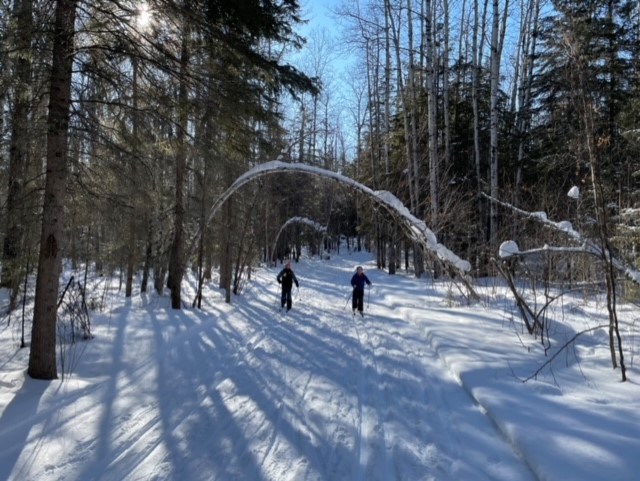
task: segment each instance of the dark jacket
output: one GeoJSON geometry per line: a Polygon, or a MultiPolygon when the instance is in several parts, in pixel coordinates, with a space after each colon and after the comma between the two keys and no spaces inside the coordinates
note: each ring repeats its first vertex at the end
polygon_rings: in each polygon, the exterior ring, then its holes
{"type": "Polygon", "coordinates": [[[352,285],[354,289],[364,291],[365,284],[370,285],[372,284],[366,275],[366,274],[362,273],[361,275],[357,273],[355,273],[352,278],[351,281],[351,285],[352,285]]]}
{"type": "Polygon", "coordinates": [[[293,282],[297,286],[295,287],[299,287],[298,281],[293,271],[289,268],[285,267],[277,276],[277,281],[282,284],[283,290],[291,290],[293,282]]]}

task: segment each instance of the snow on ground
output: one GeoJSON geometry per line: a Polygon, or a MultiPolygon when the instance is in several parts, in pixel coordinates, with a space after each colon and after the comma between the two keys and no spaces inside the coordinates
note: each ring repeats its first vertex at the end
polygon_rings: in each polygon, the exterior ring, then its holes
{"type": "MultiPolygon", "coordinates": [[[[204,309],[171,310],[168,298],[142,294],[128,300],[115,288],[103,290],[106,309],[93,313],[93,341],[80,343],[66,357],[75,369],[64,381],[46,382],[26,378],[27,349],[19,350],[20,314],[16,313],[0,330],[0,480],[163,480],[482,481],[571,481],[634,480],[640,470],[640,428],[638,370],[632,357],[639,344],[633,308],[621,307],[630,382],[620,383],[620,371],[611,369],[605,329],[584,334],[535,379],[523,383],[546,359],[540,342],[524,334],[507,290],[493,283],[484,289],[484,302],[466,308],[459,301],[455,286],[377,271],[368,254],[338,255],[327,261],[305,259],[293,266],[300,282],[291,313],[280,314],[275,267],[255,270],[242,295],[225,305],[222,294],[209,286],[204,309]],[[365,318],[351,315],[349,280],[357,264],[363,264],[374,286],[365,293],[365,318]]],[[[555,349],[583,329],[606,322],[603,304],[588,304],[578,297],[564,300],[549,331],[555,349]]],[[[188,285],[184,295],[190,303],[194,285],[188,285]]]]}

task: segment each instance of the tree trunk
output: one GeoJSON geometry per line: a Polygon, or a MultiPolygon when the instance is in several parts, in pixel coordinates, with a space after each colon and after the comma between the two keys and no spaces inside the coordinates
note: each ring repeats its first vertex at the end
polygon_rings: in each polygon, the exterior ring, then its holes
{"type": "Polygon", "coordinates": [[[146,293],[148,288],[148,284],[150,269],[153,257],[153,246],[152,241],[153,237],[149,220],[147,215],[145,215],[145,223],[147,226],[147,234],[144,260],[140,291],[142,293],[146,293]]]}
{"type": "Polygon", "coordinates": [[[525,134],[529,132],[531,115],[530,104],[531,94],[534,71],[534,59],[536,55],[536,33],[538,29],[540,9],[540,2],[536,0],[527,5],[523,16],[521,42],[518,50],[521,64],[521,74],[517,83],[517,95],[514,95],[514,103],[516,98],[519,103],[518,108],[512,107],[516,113],[515,132],[518,145],[518,150],[516,166],[513,205],[517,207],[520,203],[519,193],[522,185],[522,172],[525,159],[525,134]]]}
{"type": "Polygon", "coordinates": [[[444,168],[441,170],[445,171],[449,168],[451,160],[450,148],[451,144],[451,125],[449,79],[450,74],[449,69],[450,42],[449,7],[449,0],[443,0],[444,17],[443,24],[444,22],[443,56],[442,65],[443,71],[442,80],[443,111],[442,113],[444,121],[444,145],[443,160],[444,168]]]}
{"type": "Polygon", "coordinates": [[[133,143],[131,148],[132,152],[130,160],[130,188],[129,197],[131,206],[129,216],[129,231],[127,261],[127,275],[125,293],[125,297],[131,297],[133,288],[133,280],[136,268],[137,260],[137,233],[136,225],[138,216],[137,201],[138,193],[140,186],[137,181],[138,177],[138,170],[137,165],[140,160],[138,146],[140,141],[139,136],[138,93],[138,61],[134,55],[131,60],[132,66],[132,135],[133,143]]]}
{"type": "Polygon", "coordinates": [[[619,360],[623,382],[627,381],[625,364],[616,306],[616,283],[615,270],[613,264],[613,251],[610,244],[609,223],[607,212],[607,201],[601,179],[602,177],[598,152],[594,113],[597,109],[591,98],[591,94],[588,90],[585,70],[589,67],[584,65],[582,46],[575,39],[567,38],[567,47],[570,57],[573,62],[572,71],[574,76],[573,83],[575,90],[576,102],[579,112],[583,136],[583,142],[589,164],[596,217],[596,230],[602,253],[602,261],[605,268],[605,280],[607,292],[607,309],[609,317],[609,341],[610,353],[613,369],[617,368],[619,360]]]}
{"type": "Polygon", "coordinates": [[[189,58],[189,50],[188,46],[190,31],[187,21],[185,20],[182,42],[180,68],[180,80],[178,104],[178,122],[176,143],[175,176],[175,201],[173,238],[170,253],[168,286],[171,292],[171,305],[173,309],[181,309],[181,286],[184,273],[184,234],[185,200],[186,172],[187,168],[186,161],[186,135],[188,116],[188,96],[186,80],[189,58]]]}
{"type": "Polygon", "coordinates": [[[219,287],[225,290],[225,302],[231,303],[232,266],[232,258],[231,237],[230,232],[232,228],[233,220],[233,199],[229,198],[222,207],[223,224],[226,228],[223,230],[220,250],[220,272],[219,287]]]}
{"type": "MultiPolygon", "coordinates": [[[[500,23],[499,0],[493,0],[490,70],[490,195],[494,198],[499,198],[498,187],[498,132],[499,124],[498,97],[501,50],[499,45],[500,31],[500,23]]],[[[498,213],[496,203],[490,203],[490,238],[492,245],[495,245],[498,232],[498,213]]]]}
{"type": "Polygon", "coordinates": [[[435,42],[433,28],[432,29],[433,8],[430,0],[427,0],[426,5],[425,28],[427,61],[426,76],[428,100],[428,121],[429,153],[429,175],[431,226],[432,230],[437,231],[439,211],[439,195],[440,183],[439,181],[440,171],[438,147],[437,104],[437,94],[435,42]]]}
{"type": "Polygon", "coordinates": [[[23,190],[24,174],[28,160],[29,121],[31,74],[32,4],[32,0],[16,0],[15,6],[16,26],[16,46],[15,75],[17,80],[15,89],[9,157],[8,182],[6,205],[6,232],[3,245],[3,265],[0,286],[11,288],[13,300],[13,293],[17,292],[20,280],[18,261],[21,256],[21,247],[23,227],[21,221],[23,214],[19,210],[24,207],[23,190]]]}
{"type": "MultiPolygon", "coordinates": [[[[486,16],[487,9],[485,3],[489,0],[484,0],[485,5],[481,18],[480,11],[480,0],[475,0],[473,10],[474,20],[472,38],[472,83],[471,87],[472,99],[473,121],[473,143],[477,194],[478,228],[477,236],[480,246],[484,245],[486,238],[486,210],[482,198],[483,186],[482,163],[482,154],[480,146],[480,119],[481,115],[479,106],[480,84],[482,68],[482,54],[484,47],[486,16]]],[[[477,257],[479,260],[476,267],[483,272],[486,266],[483,253],[479,252],[477,257]]]]}
{"type": "Polygon", "coordinates": [[[64,209],[66,198],[68,127],[70,115],[72,66],[74,57],[74,43],[76,8],[77,4],[76,0],[58,0],[56,4],[52,66],[48,115],[47,158],[42,226],[40,242],[40,249],[35,298],[31,345],[28,373],[32,378],[49,380],[57,378],[56,351],[56,329],[58,293],[62,256],[62,245],[64,229],[64,209]]]}
{"type": "MultiPolygon", "coordinates": [[[[400,41],[401,33],[400,29],[401,21],[397,22],[397,28],[390,0],[385,0],[385,13],[388,17],[393,40],[396,60],[397,86],[397,96],[403,104],[402,110],[403,130],[407,163],[407,181],[409,188],[410,210],[416,217],[421,217],[419,167],[416,154],[417,150],[414,146],[416,129],[412,129],[409,112],[413,111],[406,94],[402,71],[401,45],[400,41]],[[414,135],[410,135],[413,130],[414,135]]],[[[424,270],[423,259],[420,248],[416,242],[413,249],[415,274],[419,278],[424,270]]],[[[410,49],[409,63],[411,86],[414,92],[416,87],[413,76],[415,68],[413,63],[412,44],[410,49]]]]}

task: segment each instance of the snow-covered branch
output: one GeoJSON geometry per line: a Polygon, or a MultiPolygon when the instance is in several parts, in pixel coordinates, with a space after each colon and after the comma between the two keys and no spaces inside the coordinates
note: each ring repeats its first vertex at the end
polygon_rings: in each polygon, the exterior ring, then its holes
{"type": "Polygon", "coordinates": [[[287,220],[283,225],[280,230],[281,231],[288,226],[295,223],[308,225],[318,232],[325,233],[327,232],[327,227],[322,225],[317,222],[312,220],[305,217],[296,216],[287,220]]]}
{"type": "MultiPolygon", "coordinates": [[[[511,255],[524,255],[530,253],[542,251],[567,252],[579,252],[593,255],[600,258],[604,257],[603,249],[592,240],[585,237],[573,228],[571,223],[568,221],[555,222],[548,219],[546,213],[542,212],[529,212],[502,201],[483,193],[482,195],[489,200],[501,206],[509,209],[523,216],[541,223],[546,226],[564,234],[582,246],[578,248],[560,247],[552,247],[546,246],[539,249],[527,251],[520,251],[514,241],[507,241],[502,244],[500,248],[500,257],[507,257],[511,255]]],[[[622,261],[612,256],[611,264],[635,283],[640,284],[640,272],[628,266],[622,261]]]]}
{"type": "Polygon", "coordinates": [[[518,248],[517,244],[514,241],[510,240],[502,243],[499,249],[499,257],[504,259],[505,258],[520,256],[522,257],[530,255],[534,255],[540,253],[555,253],[578,254],[585,254],[597,256],[597,253],[592,250],[581,247],[553,246],[545,245],[540,248],[536,248],[523,251],[518,248]]]}
{"type": "Polygon", "coordinates": [[[434,254],[439,259],[453,268],[465,282],[472,295],[477,297],[466,276],[471,269],[470,263],[462,259],[443,245],[438,243],[435,234],[428,228],[424,222],[411,214],[398,198],[388,191],[375,191],[364,185],[344,175],[317,167],[299,163],[288,163],[277,160],[257,165],[236,179],[228,189],[215,201],[210,210],[205,224],[209,223],[217,211],[232,194],[241,187],[255,179],[267,175],[282,173],[302,173],[332,179],[364,194],[386,210],[401,223],[410,238],[434,254]]]}
{"type": "Polygon", "coordinates": [[[289,219],[282,225],[277,234],[274,241],[272,246],[271,255],[275,252],[275,250],[279,237],[286,227],[292,224],[304,224],[309,226],[321,233],[326,234],[327,230],[327,227],[322,225],[317,222],[312,220],[305,217],[296,216],[289,219]]]}

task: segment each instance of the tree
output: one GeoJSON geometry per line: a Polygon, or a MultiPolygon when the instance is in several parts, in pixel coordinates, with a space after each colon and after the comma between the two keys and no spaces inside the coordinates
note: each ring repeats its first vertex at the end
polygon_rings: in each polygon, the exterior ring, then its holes
{"type": "MultiPolygon", "coordinates": [[[[171,304],[173,309],[181,309],[181,285],[184,272],[184,247],[185,197],[187,166],[187,133],[189,117],[187,78],[189,74],[190,36],[190,22],[186,13],[182,20],[179,87],[178,88],[176,132],[175,177],[175,190],[173,224],[173,236],[170,253],[169,266],[168,286],[171,291],[171,304]]],[[[185,0],[185,9],[189,9],[189,1],[185,0]]]]}
{"type": "MultiPolygon", "coordinates": [[[[498,94],[500,81],[500,66],[504,42],[505,29],[505,25],[508,12],[509,1],[506,0],[501,19],[500,10],[500,4],[499,0],[493,0],[491,41],[490,46],[491,50],[490,65],[490,156],[490,190],[491,194],[494,198],[498,198],[499,180],[499,166],[498,162],[499,152],[498,146],[499,128],[498,94]]],[[[490,237],[494,246],[497,237],[498,225],[498,220],[497,209],[494,204],[491,204],[490,211],[490,237]]]]}
{"type": "MultiPolygon", "coordinates": [[[[189,1],[182,13],[195,33],[197,27],[207,40],[224,46],[236,62],[250,69],[253,73],[266,79],[262,95],[267,96],[284,88],[293,93],[304,91],[317,92],[317,87],[314,81],[288,64],[283,64],[267,50],[261,49],[261,41],[268,40],[300,47],[301,39],[292,32],[292,25],[300,21],[298,14],[299,4],[294,0],[287,0],[283,2],[255,2],[251,5],[239,4],[225,0],[211,1],[202,3],[189,1]],[[193,12],[205,12],[204,22],[193,12]]],[[[171,290],[172,308],[180,309],[181,283],[185,267],[183,231],[184,227],[183,185],[184,179],[185,159],[181,150],[184,146],[184,139],[178,141],[179,152],[176,158],[176,190],[173,239],[171,251],[168,286],[171,290]]],[[[179,69],[183,74],[191,70],[188,59],[184,62],[184,46],[179,69]]],[[[186,118],[181,116],[178,125],[179,135],[186,135],[186,118]]],[[[187,92],[181,89],[181,105],[180,109],[186,108],[187,92]]]]}
{"type": "Polygon", "coordinates": [[[6,221],[7,226],[3,246],[3,262],[2,277],[0,285],[11,288],[11,307],[15,302],[21,277],[19,266],[22,254],[22,247],[24,226],[20,220],[24,215],[20,208],[25,204],[24,184],[29,160],[28,150],[30,134],[29,123],[31,104],[32,69],[31,64],[33,53],[31,42],[33,33],[32,16],[32,0],[16,0],[13,15],[15,19],[14,25],[15,49],[13,70],[15,81],[13,87],[13,112],[11,122],[11,135],[9,157],[6,221]]]}
{"type": "Polygon", "coordinates": [[[64,219],[64,211],[67,174],[67,148],[71,98],[71,81],[74,50],[75,21],[77,0],[57,0],[55,10],[55,21],[53,33],[53,52],[49,99],[46,175],[39,259],[28,373],[32,378],[49,380],[57,378],[57,369],[55,351],[56,339],[57,299],[63,251],[64,219]]]}

